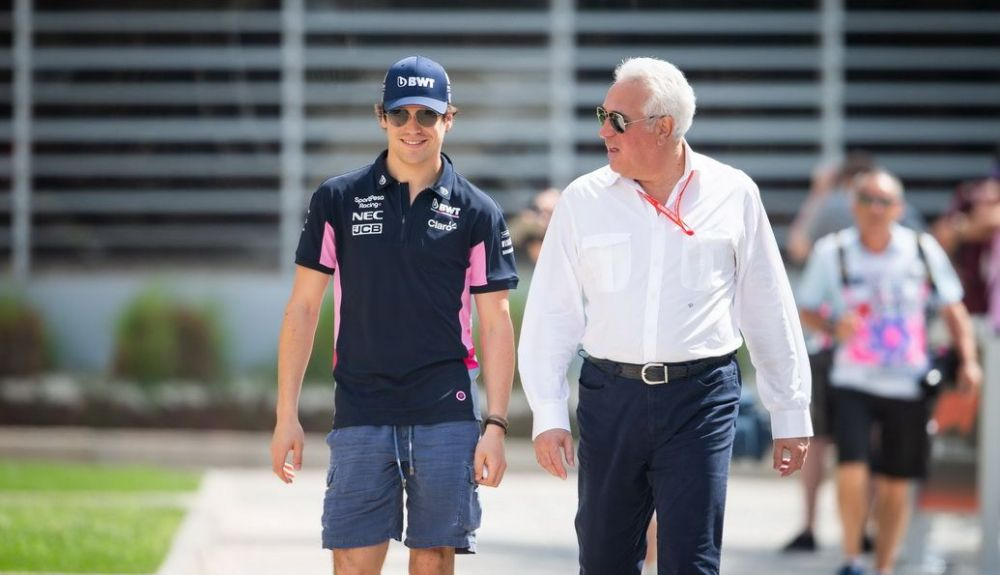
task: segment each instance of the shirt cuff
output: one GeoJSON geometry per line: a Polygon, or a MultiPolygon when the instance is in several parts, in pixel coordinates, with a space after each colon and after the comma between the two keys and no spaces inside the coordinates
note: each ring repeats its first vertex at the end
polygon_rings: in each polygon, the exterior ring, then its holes
{"type": "Polygon", "coordinates": [[[295,264],[329,275],[335,274],[335,270],[314,261],[302,258],[296,258],[295,264]]]}
{"type": "Polygon", "coordinates": [[[516,289],[520,279],[516,278],[493,281],[483,285],[477,286],[470,286],[470,293],[475,294],[489,293],[491,292],[516,289]]]}
{"type": "Polygon", "coordinates": [[[533,409],[533,424],[532,439],[535,439],[541,433],[551,429],[561,429],[570,430],[570,426],[568,410],[568,404],[564,401],[550,401],[541,404],[533,409]]]}
{"type": "Polygon", "coordinates": [[[776,439],[806,437],[810,437],[814,435],[810,413],[808,409],[803,410],[783,410],[770,413],[771,421],[772,437],[776,439]]]}

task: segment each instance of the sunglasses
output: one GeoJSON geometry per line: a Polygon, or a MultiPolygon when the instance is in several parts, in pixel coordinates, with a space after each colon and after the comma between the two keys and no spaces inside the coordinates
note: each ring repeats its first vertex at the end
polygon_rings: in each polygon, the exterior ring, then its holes
{"type": "Polygon", "coordinates": [[[856,199],[859,204],[867,206],[876,205],[886,208],[890,207],[896,204],[896,200],[891,198],[883,198],[861,192],[856,195],[856,199]]]}
{"type": "Polygon", "coordinates": [[[619,112],[613,111],[610,112],[600,105],[596,109],[596,114],[600,125],[603,126],[606,121],[610,120],[612,128],[619,134],[624,133],[629,125],[651,119],[663,117],[663,115],[654,115],[630,121],[626,120],[625,116],[619,112]]]}
{"type": "MultiPolygon", "coordinates": [[[[385,117],[394,127],[402,127],[408,123],[411,115],[410,111],[404,108],[398,108],[396,109],[383,112],[385,117]]],[[[415,111],[414,114],[419,125],[426,127],[433,127],[443,115],[429,109],[422,108],[415,111]]]]}

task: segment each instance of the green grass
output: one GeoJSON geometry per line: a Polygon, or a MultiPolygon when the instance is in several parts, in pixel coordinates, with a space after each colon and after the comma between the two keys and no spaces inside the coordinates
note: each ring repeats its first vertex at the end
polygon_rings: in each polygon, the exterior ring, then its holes
{"type": "Polygon", "coordinates": [[[170,496],[195,490],[199,480],[197,474],[140,467],[117,467],[67,463],[0,461],[0,571],[31,571],[77,573],[151,573],[157,571],[186,512],[182,507],[169,505],[170,496]]]}
{"type": "Polygon", "coordinates": [[[132,492],[155,491],[182,492],[196,490],[199,480],[197,474],[135,466],[104,466],[76,463],[66,463],[11,461],[0,460],[0,491],[39,491],[132,492]]]}
{"type": "Polygon", "coordinates": [[[156,571],[169,548],[172,538],[184,515],[184,510],[179,508],[152,507],[143,505],[104,507],[82,503],[2,502],[0,508],[0,565],[0,570],[10,570],[79,573],[152,573],[156,571]]]}

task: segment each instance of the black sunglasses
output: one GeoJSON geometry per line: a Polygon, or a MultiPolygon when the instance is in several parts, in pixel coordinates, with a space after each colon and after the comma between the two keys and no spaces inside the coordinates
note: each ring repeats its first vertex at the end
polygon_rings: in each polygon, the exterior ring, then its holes
{"type": "Polygon", "coordinates": [[[857,202],[862,205],[877,205],[886,208],[890,207],[896,204],[896,199],[879,197],[862,192],[858,192],[856,196],[857,202]]]}
{"type": "MultiPolygon", "coordinates": [[[[398,108],[384,112],[384,116],[390,123],[396,127],[401,127],[408,123],[411,115],[409,110],[402,108],[398,108]]],[[[443,115],[429,109],[422,108],[415,111],[414,115],[418,123],[424,127],[433,127],[443,115]]]]}
{"type": "Polygon", "coordinates": [[[613,111],[610,112],[601,106],[596,107],[596,113],[599,124],[603,126],[606,120],[610,120],[612,128],[618,133],[624,133],[629,125],[639,122],[662,117],[664,115],[654,115],[630,121],[626,120],[625,116],[619,112],[613,111]]]}

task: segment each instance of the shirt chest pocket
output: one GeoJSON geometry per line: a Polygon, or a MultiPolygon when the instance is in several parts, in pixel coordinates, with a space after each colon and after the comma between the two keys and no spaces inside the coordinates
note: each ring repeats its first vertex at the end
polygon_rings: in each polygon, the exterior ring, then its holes
{"type": "Polygon", "coordinates": [[[586,236],[582,238],[581,249],[581,271],[587,287],[598,293],[616,292],[624,289],[628,282],[631,270],[631,236],[627,233],[610,233],[586,236]]]}
{"type": "Polygon", "coordinates": [[[681,265],[681,282],[684,288],[699,291],[703,291],[717,289],[723,286],[735,276],[735,254],[733,245],[728,237],[694,236],[683,238],[682,242],[681,265]]]}

